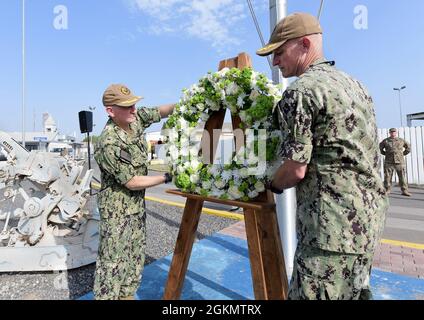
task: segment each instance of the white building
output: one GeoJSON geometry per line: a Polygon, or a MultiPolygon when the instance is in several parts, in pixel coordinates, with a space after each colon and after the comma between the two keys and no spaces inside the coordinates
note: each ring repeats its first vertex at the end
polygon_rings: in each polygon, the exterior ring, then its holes
{"type": "MultiPolygon", "coordinates": [[[[81,151],[82,143],[76,142],[76,137],[67,135],[61,135],[59,132],[55,121],[49,113],[43,113],[43,131],[37,132],[25,132],[25,147],[30,151],[39,151],[59,153],[65,152],[69,155],[77,157],[80,157],[81,151]]],[[[22,142],[22,132],[8,132],[9,135],[15,140],[20,143],[22,142]]]]}

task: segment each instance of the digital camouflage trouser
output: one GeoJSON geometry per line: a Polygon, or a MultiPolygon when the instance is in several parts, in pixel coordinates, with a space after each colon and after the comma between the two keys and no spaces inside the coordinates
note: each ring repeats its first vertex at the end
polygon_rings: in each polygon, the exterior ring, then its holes
{"type": "Polygon", "coordinates": [[[146,215],[144,211],[143,213],[130,215],[121,215],[107,219],[102,219],[100,223],[100,239],[98,256],[96,264],[94,290],[95,299],[102,300],[116,300],[121,298],[133,296],[136,292],[139,286],[144,265],[145,259],[146,235],[146,215]]]}
{"type": "Polygon", "coordinates": [[[372,296],[369,285],[369,280],[372,263],[372,254],[359,255],[325,251],[318,248],[302,245],[298,245],[295,256],[292,279],[290,285],[288,296],[289,300],[371,300],[372,296]]]}
{"type": "Polygon", "coordinates": [[[407,180],[406,179],[406,174],[405,165],[399,164],[395,164],[385,163],[384,166],[384,185],[386,189],[387,190],[391,189],[393,172],[396,171],[397,174],[399,178],[399,185],[402,191],[404,191],[408,190],[407,180]]]}

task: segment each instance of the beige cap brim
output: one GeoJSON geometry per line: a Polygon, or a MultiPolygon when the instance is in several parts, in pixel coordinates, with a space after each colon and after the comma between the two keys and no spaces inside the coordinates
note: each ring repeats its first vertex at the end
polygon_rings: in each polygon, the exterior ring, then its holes
{"type": "Polygon", "coordinates": [[[257,51],[256,54],[260,56],[266,56],[270,54],[286,42],[288,40],[284,40],[284,41],[277,42],[275,43],[269,44],[262,48],[257,51]]]}
{"type": "Polygon", "coordinates": [[[115,105],[122,107],[130,107],[134,105],[138,102],[144,98],[140,96],[133,96],[131,99],[121,102],[115,105]]]}

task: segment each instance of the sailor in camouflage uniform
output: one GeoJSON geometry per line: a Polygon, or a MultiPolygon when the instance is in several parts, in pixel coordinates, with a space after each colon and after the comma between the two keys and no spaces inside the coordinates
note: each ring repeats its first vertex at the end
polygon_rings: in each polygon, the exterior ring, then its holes
{"type": "Polygon", "coordinates": [[[322,40],[322,30],[316,18],[306,13],[296,13],[286,17],[275,28],[268,45],[257,52],[262,57],[274,53],[273,64],[279,67],[285,78],[295,76],[300,77],[288,87],[275,111],[284,137],[284,142],[281,152],[284,162],[275,175],[269,187],[274,193],[281,193],[286,189],[297,186],[297,230],[298,244],[295,256],[294,268],[289,290],[289,299],[371,299],[369,280],[374,252],[382,234],[388,202],[379,172],[379,154],[376,125],[372,99],[362,85],[348,75],[336,69],[334,63],[323,59],[322,40]]]}
{"type": "Polygon", "coordinates": [[[399,178],[399,184],[401,188],[402,195],[406,196],[410,196],[412,195],[408,192],[408,188],[405,171],[405,155],[407,155],[411,152],[410,144],[403,139],[397,137],[397,130],[394,128],[389,129],[390,137],[383,140],[380,144],[380,150],[381,154],[385,156],[384,167],[384,185],[388,193],[390,193],[393,173],[395,170],[399,178]]]}
{"type": "Polygon", "coordinates": [[[100,168],[102,181],[102,190],[97,194],[99,211],[101,216],[100,227],[100,240],[96,267],[94,289],[95,298],[105,300],[126,300],[133,299],[140,282],[145,258],[146,234],[145,189],[172,180],[169,174],[157,176],[147,176],[147,145],[143,132],[147,127],[172,113],[175,105],[166,105],[155,108],[142,108],[136,109],[135,105],[142,97],[134,96],[124,84],[114,84],[107,88],[103,96],[103,103],[109,116],[109,119],[97,143],[94,157],[100,168]]]}

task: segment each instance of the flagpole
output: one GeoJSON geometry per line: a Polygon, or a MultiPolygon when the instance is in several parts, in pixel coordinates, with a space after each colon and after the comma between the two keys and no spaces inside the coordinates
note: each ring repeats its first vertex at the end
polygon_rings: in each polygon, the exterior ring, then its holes
{"type": "MultiPolygon", "coordinates": [[[[279,195],[275,195],[277,215],[284,257],[287,276],[289,281],[290,281],[293,270],[294,257],[297,244],[296,227],[296,188],[285,189],[283,194],[279,195]]],[[[279,21],[287,16],[287,0],[270,0],[270,21],[271,33],[279,21]]],[[[273,66],[272,75],[272,79],[275,84],[282,84],[282,90],[284,91],[288,85],[288,79],[283,78],[279,68],[273,66]]]]}
{"type": "Polygon", "coordinates": [[[22,0],[22,145],[25,149],[26,146],[25,131],[25,66],[25,14],[25,0],[22,0]]]}

